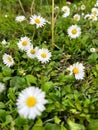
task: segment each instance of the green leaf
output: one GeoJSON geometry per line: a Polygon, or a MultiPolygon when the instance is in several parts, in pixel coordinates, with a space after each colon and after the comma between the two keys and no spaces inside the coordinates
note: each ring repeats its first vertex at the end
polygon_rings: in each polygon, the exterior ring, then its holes
{"type": "Polygon", "coordinates": [[[61,130],[59,126],[57,124],[47,123],[45,126],[45,130],[61,130]]]}
{"type": "Polygon", "coordinates": [[[46,129],[42,126],[35,126],[31,129],[34,130],[44,130],[46,129]]]}
{"type": "Polygon", "coordinates": [[[5,108],[5,104],[2,102],[0,102],[0,109],[3,108],[5,108]]]}
{"type": "Polygon", "coordinates": [[[74,122],[72,122],[72,121],[68,119],[68,121],[67,122],[70,128],[70,130],[85,130],[85,128],[82,124],[78,124],[74,122]]]}
{"type": "Polygon", "coordinates": [[[37,84],[37,78],[35,76],[31,75],[26,75],[26,79],[28,83],[32,83],[37,84]]]}
{"type": "Polygon", "coordinates": [[[62,124],[61,126],[61,130],[67,130],[62,124]]]}
{"type": "Polygon", "coordinates": [[[4,76],[11,76],[11,74],[12,70],[8,67],[4,67],[3,70],[3,72],[2,72],[4,76]]]}
{"type": "Polygon", "coordinates": [[[93,120],[91,119],[89,123],[89,127],[88,125],[87,130],[98,130],[98,119],[93,120]]]}
{"type": "Polygon", "coordinates": [[[49,81],[51,82],[46,82],[43,84],[42,85],[42,89],[46,92],[48,92],[50,88],[51,89],[52,89],[54,85],[53,82],[49,81]]]}

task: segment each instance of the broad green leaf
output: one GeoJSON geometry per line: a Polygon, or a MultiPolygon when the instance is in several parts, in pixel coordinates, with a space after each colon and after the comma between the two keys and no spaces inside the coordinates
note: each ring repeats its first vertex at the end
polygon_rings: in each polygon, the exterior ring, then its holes
{"type": "Polygon", "coordinates": [[[28,83],[32,83],[37,84],[37,78],[35,76],[31,75],[26,75],[26,79],[28,83]]]}
{"type": "Polygon", "coordinates": [[[95,119],[91,119],[87,128],[87,130],[98,130],[98,119],[93,120],[95,119]]]}
{"type": "Polygon", "coordinates": [[[59,126],[57,124],[47,123],[45,126],[45,130],[61,130],[59,126]]]}

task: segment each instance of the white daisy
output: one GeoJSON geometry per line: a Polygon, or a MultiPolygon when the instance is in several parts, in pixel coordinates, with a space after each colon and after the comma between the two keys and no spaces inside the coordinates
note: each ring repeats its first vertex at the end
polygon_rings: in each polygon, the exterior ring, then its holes
{"type": "Polygon", "coordinates": [[[67,6],[63,6],[62,9],[63,13],[64,11],[63,17],[66,17],[70,15],[70,8],[67,6]]]}
{"type": "Polygon", "coordinates": [[[7,43],[5,39],[3,39],[1,43],[3,44],[1,45],[6,45],[6,43],[7,43]]]}
{"type": "Polygon", "coordinates": [[[78,14],[76,14],[73,16],[74,20],[79,21],[80,19],[80,15],[78,14]]]}
{"type": "Polygon", "coordinates": [[[33,48],[33,46],[31,46],[27,51],[27,53],[28,57],[32,58],[36,58],[36,56],[38,52],[38,47],[33,48]]]}
{"type": "Polygon", "coordinates": [[[98,7],[98,0],[97,0],[95,6],[96,7],[98,7]]]}
{"type": "Polygon", "coordinates": [[[37,55],[37,59],[43,63],[49,62],[49,61],[51,57],[51,52],[48,51],[50,50],[43,48],[41,49],[39,49],[37,55]]]}
{"type": "Polygon", "coordinates": [[[26,20],[25,16],[17,16],[15,19],[16,22],[21,22],[25,20],[26,20]]]}
{"type": "Polygon", "coordinates": [[[68,68],[66,69],[70,71],[70,75],[74,74],[76,79],[79,80],[79,79],[83,79],[84,77],[84,69],[85,67],[81,64],[83,63],[78,63],[77,61],[77,63],[72,65],[68,68]]]}
{"type": "Polygon", "coordinates": [[[84,19],[90,19],[90,14],[86,14],[84,17],[84,19]]]}
{"type": "Polygon", "coordinates": [[[98,16],[98,8],[92,8],[91,11],[92,14],[96,16],[98,16]]]}
{"type": "Polygon", "coordinates": [[[19,48],[19,49],[24,50],[28,50],[30,47],[31,43],[29,38],[25,36],[26,37],[21,37],[20,41],[17,43],[17,44],[19,48]]]}
{"type": "Polygon", "coordinates": [[[0,93],[2,93],[5,89],[5,84],[0,82],[0,93]]]}
{"type": "Polygon", "coordinates": [[[91,19],[93,21],[97,21],[98,19],[96,15],[92,14],[91,14],[89,19],[91,19]]]}
{"type": "Polygon", "coordinates": [[[10,67],[14,65],[14,61],[11,55],[9,55],[5,53],[5,55],[4,53],[2,60],[3,58],[3,62],[6,66],[10,67]]]}
{"type": "Polygon", "coordinates": [[[30,18],[30,24],[36,24],[36,28],[42,27],[46,24],[46,20],[39,15],[40,16],[34,15],[33,14],[30,18]]]}
{"type": "Polygon", "coordinates": [[[77,25],[73,25],[69,27],[67,31],[68,31],[68,33],[69,37],[74,38],[79,37],[81,34],[81,28],[77,25]]]}
{"type": "Polygon", "coordinates": [[[22,91],[19,95],[17,101],[16,105],[17,105],[18,112],[20,115],[21,116],[25,117],[23,118],[35,119],[37,115],[38,116],[41,115],[41,111],[42,113],[45,109],[45,106],[44,106],[47,102],[47,100],[45,98],[45,91],[44,93],[41,89],[34,87],[31,86],[23,90],[22,91]]]}

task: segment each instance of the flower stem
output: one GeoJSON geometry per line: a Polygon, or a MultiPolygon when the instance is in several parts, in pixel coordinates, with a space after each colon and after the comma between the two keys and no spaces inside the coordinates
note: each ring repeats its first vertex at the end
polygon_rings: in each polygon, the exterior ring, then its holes
{"type": "Polygon", "coordinates": [[[26,16],[26,14],[21,1],[22,0],[18,0],[19,3],[24,15],[26,16]]]}
{"type": "Polygon", "coordinates": [[[54,0],[52,0],[52,49],[54,49],[54,0]]]}

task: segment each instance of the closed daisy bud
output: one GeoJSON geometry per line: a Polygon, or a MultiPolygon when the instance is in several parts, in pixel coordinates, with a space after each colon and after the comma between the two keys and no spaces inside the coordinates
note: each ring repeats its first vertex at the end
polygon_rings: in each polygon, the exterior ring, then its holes
{"type": "Polygon", "coordinates": [[[37,59],[43,63],[49,62],[49,61],[51,57],[51,52],[48,51],[50,50],[43,48],[41,49],[39,49],[37,55],[37,59]]]}
{"type": "Polygon", "coordinates": [[[5,84],[0,82],[0,93],[2,93],[5,89],[5,84]]]}
{"type": "Polygon", "coordinates": [[[19,48],[19,49],[27,51],[25,50],[28,50],[30,47],[31,43],[29,38],[25,36],[26,37],[21,37],[20,41],[17,43],[17,44],[19,48]]]}
{"type": "Polygon", "coordinates": [[[4,53],[2,60],[3,58],[3,62],[6,66],[10,67],[14,65],[14,61],[11,55],[9,55],[5,53],[5,55],[4,53]]]}
{"type": "Polygon", "coordinates": [[[45,106],[44,106],[47,102],[47,100],[45,98],[45,91],[44,93],[41,89],[34,87],[31,86],[23,90],[22,91],[19,95],[17,101],[16,106],[17,104],[17,108],[19,115],[25,118],[31,119],[35,119],[36,117],[41,115],[41,113],[45,110],[45,106]]]}
{"type": "Polygon", "coordinates": [[[68,31],[68,33],[69,37],[73,38],[77,38],[78,37],[81,35],[81,28],[77,25],[73,25],[69,27],[67,31],[68,31]]]}
{"type": "Polygon", "coordinates": [[[74,64],[67,68],[67,70],[71,71],[70,72],[70,75],[74,74],[76,79],[79,80],[79,79],[83,79],[84,77],[84,69],[85,67],[81,64],[83,63],[78,63],[78,62],[74,64]]]}
{"type": "Polygon", "coordinates": [[[46,24],[46,20],[40,16],[34,15],[33,14],[30,18],[30,24],[36,24],[36,28],[42,27],[46,24]]]}

